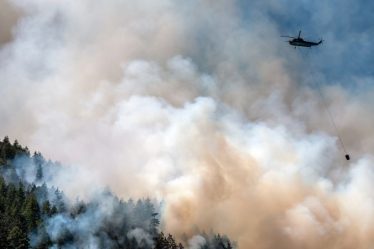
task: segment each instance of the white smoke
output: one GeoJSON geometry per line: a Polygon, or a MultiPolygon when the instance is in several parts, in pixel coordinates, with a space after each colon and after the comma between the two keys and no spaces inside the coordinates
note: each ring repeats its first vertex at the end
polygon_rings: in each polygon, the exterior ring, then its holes
{"type": "Polygon", "coordinates": [[[149,233],[145,232],[143,229],[139,228],[135,228],[127,233],[127,237],[131,239],[131,238],[135,238],[138,244],[139,245],[143,247],[144,246],[152,247],[153,246],[153,242],[152,238],[149,233]]]}
{"type": "Polygon", "coordinates": [[[188,241],[189,249],[198,249],[200,248],[206,244],[206,242],[205,238],[199,235],[196,235],[194,236],[188,241]]]}

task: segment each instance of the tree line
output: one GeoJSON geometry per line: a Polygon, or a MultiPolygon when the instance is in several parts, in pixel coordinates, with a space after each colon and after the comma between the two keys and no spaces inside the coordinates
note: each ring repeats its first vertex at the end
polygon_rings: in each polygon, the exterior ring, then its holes
{"type": "MultiPolygon", "coordinates": [[[[171,234],[164,234],[160,229],[160,217],[158,209],[153,201],[146,199],[123,201],[107,190],[100,192],[90,201],[78,201],[72,202],[67,199],[62,191],[52,186],[47,186],[43,181],[43,176],[47,167],[59,167],[58,163],[53,163],[44,159],[41,153],[35,152],[32,156],[28,148],[20,145],[16,139],[12,144],[6,136],[0,143],[0,247],[5,249],[16,248],[20,249],[27,248],[88,248],[163,249],[182,249],[186,241],[177,242],[171,234]],[[25,181],[25,177],[30,178],[31,173],[33,182],[25,181]],[[17,162],[17,158],[22,158],[22,163],[17,162]]],[[[233,243],[225,236],[202,233],[205,243],[200,245],[200,249],[234,249],[233,243]]]]}

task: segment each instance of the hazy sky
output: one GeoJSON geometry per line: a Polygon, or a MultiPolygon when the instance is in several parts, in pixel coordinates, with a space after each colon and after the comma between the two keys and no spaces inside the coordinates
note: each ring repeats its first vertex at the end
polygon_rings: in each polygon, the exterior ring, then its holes
{"type": "Polygon", "coordinates": [[[372,14],[374,9],[374,4],[370,1],[353,1],[349,0],[337,1],[290,1],[282,0],[280,1],[240,1],[241,11],[243,18],[243,25],[250,25],[253,12],[259,12],[267,18],[276,28],[282,34],[297,35],[298,30],[302,30],[305,38],[318,40],[320,38],[324,39],[324,46],[320,47],[317,52],[306,52],[312,59],[312,65],[317,66],[318,70],[335,83],[343,82],[349,85],[354,85],[350,78],[355,77],[365,78],[372,77],[373,71],[370,65],[373,63],[373,56],[374,49],[371,43],[374,33],[372,14]]]}

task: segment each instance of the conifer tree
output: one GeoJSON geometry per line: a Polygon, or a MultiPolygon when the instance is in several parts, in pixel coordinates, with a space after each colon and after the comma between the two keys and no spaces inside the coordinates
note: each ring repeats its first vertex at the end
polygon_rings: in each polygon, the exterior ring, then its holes
{"type": "Polygon", "coordinates": [[[32,230],[35,229],[40,222],[40,209],[38,203],[34,194],[30,194],[26,199],[25,206],[23,211],[23,215],[25,218],[27,225],[28,230],[32,230]]]}
{"type": "Polygon", "coordinates": [[[25,249],[29,248],[29,243],[28,239],[27,234],[23,231],[17,226],[14,226],[9,232],[7,239],[8,248],[21,249],[25,249]]]}

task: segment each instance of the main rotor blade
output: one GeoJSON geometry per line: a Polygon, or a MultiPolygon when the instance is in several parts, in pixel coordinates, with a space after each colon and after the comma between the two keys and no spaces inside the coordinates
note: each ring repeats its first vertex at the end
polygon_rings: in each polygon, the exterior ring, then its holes
{"type": "Polygon", "coordinates": [[[296,37],[286,36],[282,36],[284,35],[280,36],[281,37],[293,38],[296,39],[296,37]]]}

